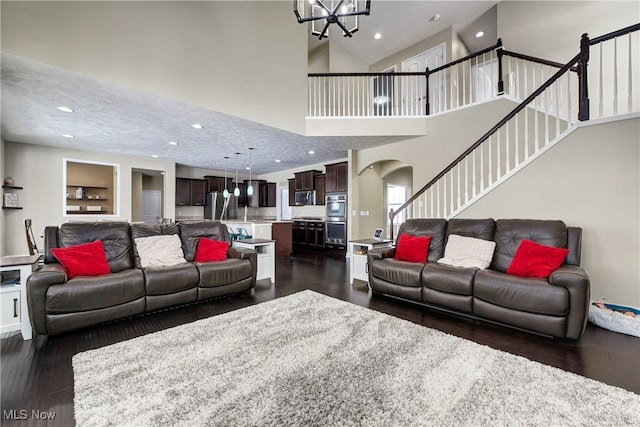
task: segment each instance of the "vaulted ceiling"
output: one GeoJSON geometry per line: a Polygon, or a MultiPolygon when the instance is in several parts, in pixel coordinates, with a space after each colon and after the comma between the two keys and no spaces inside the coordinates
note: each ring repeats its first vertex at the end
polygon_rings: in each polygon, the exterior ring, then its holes
{"type": "MultiPolygon", "coordinates": [[[[307,25],[297,25],[289,2],[2,2],[2,90],[1,131],[3,140],[140,156],[157,156],[190,166],[221,170],[226,156],[255,147],[254,174],[267,173],[346,157],[347,149],[361,149],[402,140],[406,136],[330,137],[305,137],[306,85],[306,53],[319,43],[308,36],[307,25]],[[72,107],[72,114],[57,110],[61,105],[72,107]],[[196,123],[204,125],[200,130],[191,126],[196,123]]],[[[459,32],[472,51],[477,40],[463,35],[474,33],[478,18],[496,3],[491,1],[436,2],[372,0],[371,16],[361,18],[359,31],[351,38],[344,38],[334,30],[329,39],[368,65],[450,26],[459,32]],[[372,37],[377,31],[383,35],[379,41],[372,37]]],[[[488,24],[486,44],[495,43],[495,22],[488,24]]]]}

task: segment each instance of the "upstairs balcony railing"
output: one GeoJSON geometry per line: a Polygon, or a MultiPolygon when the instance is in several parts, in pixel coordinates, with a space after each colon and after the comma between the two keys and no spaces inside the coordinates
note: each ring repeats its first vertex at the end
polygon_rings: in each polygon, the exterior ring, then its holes
{"type": "MultiPolygon", "coordinates": [[[[444,112],[489,100],[505,94],[516,100],[523,100],[565,64],[506,50],[499,38],[496,44],[485,49],[431,70],[427,68],[424,72],[350,73],[309,73],[308,78],[308,117],[421,117],[444,112]]],[[[638,64],[632,62],[632,51],[637,34],[634,31],[588,40],[589,46],[598,45],[598,49],[591,55],[589,71],[578,85],[578,67],[571,67],[569,76],[563,79],[554,86],[555,93],[548,96],[555,101],[545,107],[553,111],[576,111],[586,103],[578,100],[580,93],[589,96],[585,85],[587,81],[592,81],[597,89],[591,92],[592,104],[597,117],[605,117],[637,109],[638,97],[633,96],[632,68],[638,70],[638,64]],[[610,81],[614,82],[614,86],[606,85],[610,81]]],[[[582,120],[590,114],[584,110],[580,116],[582,120]]]]}
{"type": "MultiPolygon", "coordinates": [[[[516,64],[516,80],[510,80],[511,88],[527,93],[530,88],[535,88],[522,102],[396,210],[389,211],[389,236],[394,236],[394,228],[408,218],[417,217],[449,218],[454,216],[539,156],[558,142],[580,121],[589,120],[591,107],[590,88],[595,88],[597,100],[597,117],[607,117],[640,111],[640,42],[639,37],[640,23],[591,40],[585,33],[580,42],[580,52],[538,85],[538,78],[543,79],[544,73],[533,74],[535,67],[530,71],[519,72],[516,64]],[[593,45],[598,45],[596,66],[589,67],[593,45]]],[[[532,62],[530,58],[522,58],[519,54],[517,59],[532,62]]],[[[548,67],[557,67],[552,63],[547,63],[548,67]]]]}
{"type": "Polygon", "coordinates": [[[443,112],[492,99],[504,93],[522,100],[559,68],[562,64],[504,50],[500,38],[496,44],[480,51],[433,69],[428,68],[423,72],[347,73],[309,73],[308,117],[422,117],[443,112]]]}

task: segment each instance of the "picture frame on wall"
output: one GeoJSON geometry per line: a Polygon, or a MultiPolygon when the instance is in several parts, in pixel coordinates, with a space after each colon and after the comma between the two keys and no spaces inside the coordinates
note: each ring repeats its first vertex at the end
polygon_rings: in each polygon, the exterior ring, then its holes
{"type": "Polygon", "coordinates": [[[13,208],[17,208],[18,206],[18,194],[16,193],[4,193],[4,206],[6,207],[13,208]]]}

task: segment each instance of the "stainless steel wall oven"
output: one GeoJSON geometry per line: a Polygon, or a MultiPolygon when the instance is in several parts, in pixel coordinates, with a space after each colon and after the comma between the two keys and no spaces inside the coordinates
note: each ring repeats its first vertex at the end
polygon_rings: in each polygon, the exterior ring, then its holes
{"type": "Polygon", "coordinates": [[[346,247],[346,243],[347,198],[346,194],[332,194],[325,197],[326,214],[325,235],[325,245],[332,247],[346,247]]]}

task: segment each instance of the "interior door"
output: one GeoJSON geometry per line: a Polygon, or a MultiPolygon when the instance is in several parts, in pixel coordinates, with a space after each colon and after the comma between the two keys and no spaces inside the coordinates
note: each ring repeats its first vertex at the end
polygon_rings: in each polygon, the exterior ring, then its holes
{"type": "Polygon", "coordinates": [[[158,223],[158,221],[162,218],[161,195],[161,191],[153,190],[142,190],[143,212],[143,219],[145,223],[152,224],[158,223]]]}
{"type": "MultiPolygon", "coordinates": [[[[425,114],[426,86],[426,79],[418,76],[412,76],[403,78],[402,87],[404,115],[420,115],[425,114]]],[[[428,67],[431,71],[444,64],[445,58],[445,51],[446,43],[442,44],[402,62],[402,72],[424,72],[428,67]]],[[[440,72],[430,76],[429,82],[430,98],[430,113],[438,112],[443,110],[445,106],[445,87],[446,79],[445,72],[440,72]]]]}

